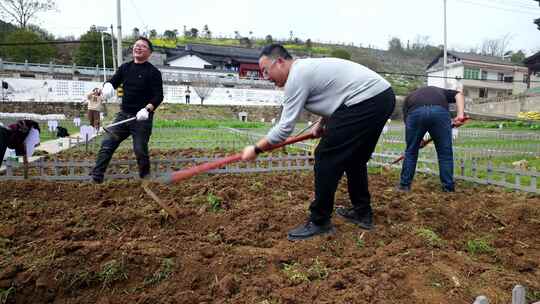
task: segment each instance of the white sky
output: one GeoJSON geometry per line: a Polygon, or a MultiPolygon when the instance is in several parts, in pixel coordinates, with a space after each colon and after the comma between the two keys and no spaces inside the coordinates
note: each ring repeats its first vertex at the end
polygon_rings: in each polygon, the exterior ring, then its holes
{"type": "MultiPolygon", "coordinates": [[[[287,38],[292,29],[294,36],[303,40],[343,42],[386,49],[391,37],[399,37],[405,45],[408,39],[413,42],[418,35],[429,36],[431,45],[443,44],[443,0],[274,0],[270,1],[252,0],[122,0],[122,30],[124,36],[131,34],[133,28],[138,27],[141,31],[155,29],[161,34],[167,29],[177,29],[182,32],[185,24],[188,28],[195,27],[201,30],[206,23],[214,35],[233,36],[236,29],[246,37],[251,30],[254,36],[261,38],[269,34],[276,38],[287,38]]],[[[498,39],[509,33],[511,37],[509,50],[522,50],[528,55],[540,50],[540,32],[532,22],[536,18],[540,18],[540,6],[534,0],[447,0],[448,47],[464,50],[480,46],[485,39],[498,39]]],[[[114,25],[116,32],[116,0],[56,0],[59,11],[40,14],[38,24],[57,36],[82,35],[92,24],[108,26],[114,25]]]]}

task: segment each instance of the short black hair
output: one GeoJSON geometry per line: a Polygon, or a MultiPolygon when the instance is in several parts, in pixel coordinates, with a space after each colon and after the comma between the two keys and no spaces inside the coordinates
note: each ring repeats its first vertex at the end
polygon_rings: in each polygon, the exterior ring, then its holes
{"type": "Polygon", "coordinates": [[[265,56],[269,57],[273,59],[277,59],[279,57],[288,60],[292,59],[292,57],[288,51],[280,44],[272,44],[265,46],[261,51],[260,56],[259,54],[259,59],[264,56],[265,56]]]}
{"type": "Polygon", "coordinates": [[[148,45],[151,52],[153,52],[153,45],[149,39],[143,36],[139,36],[136,40],[137,41],[141,40],[145,41],[148,45]]]}

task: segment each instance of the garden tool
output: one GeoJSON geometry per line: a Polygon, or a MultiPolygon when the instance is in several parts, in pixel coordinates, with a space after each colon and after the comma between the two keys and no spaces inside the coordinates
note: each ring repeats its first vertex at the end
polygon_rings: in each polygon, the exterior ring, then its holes
{"type": "MultiPolygon", "coordinates": [[[[236,162],[241,160],[242,153],[238,153],[233,155],[232,155],[185,169],[173,172],[162,176],[159,180],[170,184],[184,180],[196,175],[202,173],[221,167],[231,163],[236,162]]],[[[142,187],[147,194],[155,201],[170,215],[175,219],[177,219],[177,215],[175,211],[164,203],[149,187],[149,181],[144,180],[142,184],[142,187]]],[[[291,144],[305,140],[314,138],[313,134],[307,132],[306,134],[289,138],[280,144],[273,145],[263,150],[263,152],[266,152],[291,144]]]]}
{"type": "Polygon", "coordinates": [[[106,132],[116,139],[119,139],[117,135],[112,132],[109,128],[120,125],[136,120],[136,117],[133,117],[120,121],[110,124],[104,127],[103,128],[105,132],[106,132]]]}

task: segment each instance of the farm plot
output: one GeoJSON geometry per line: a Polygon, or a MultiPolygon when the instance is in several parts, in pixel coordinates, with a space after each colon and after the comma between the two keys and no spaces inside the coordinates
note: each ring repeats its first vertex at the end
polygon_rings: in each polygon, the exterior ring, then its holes
{"type": "MultiPolygon", "coordinates": [[[[439,185],[432,179],[419,178],[414,193],[396,193],[393,188],[397,180],[395,173],[371,174],[370,181],[377,229],[367,232],[334,217],[337,234],[294,243],[286,240],[286,232],[306,218],[306,210],[312,196],[312,175],[304,171],[283,174],[203,175],[172,186],[153,184],[152,188],[167,203],[178,210],[180,219],[174,222],[144,193],[137,181],[114,181],[99,185],[73,182],[5,181],[0,188],[0,293],[3,303],[364,303],[471,303],[478,294],[488,295],[491,303],[510,303],[512,286],[520,283],[528,288],[529,301],[540,301],[540,197],[531,194],[507,193],[496,188],[459,183],[455,194],[447,194],[437,191],[439,185]]],[[[337,193],[336,204],[347,205],[346,184],[342,183],[337,193]]]]}

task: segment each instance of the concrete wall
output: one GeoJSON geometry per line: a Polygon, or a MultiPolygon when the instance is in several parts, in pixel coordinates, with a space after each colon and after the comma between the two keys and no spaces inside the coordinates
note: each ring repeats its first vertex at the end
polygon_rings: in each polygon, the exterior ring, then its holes
{"type": "Polygon", "coordinates": [[[531,97],[523,97],[512,100],[501,102],[491,102],[479,104],[466,104],[466,110],[474,113],[485,114],[499,115],[516,116],[520,112],[533,111],[540,111],[540,96],[535,96],[531,97]]]}

